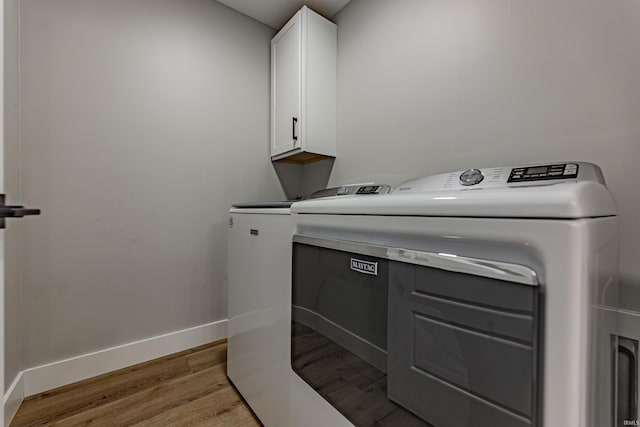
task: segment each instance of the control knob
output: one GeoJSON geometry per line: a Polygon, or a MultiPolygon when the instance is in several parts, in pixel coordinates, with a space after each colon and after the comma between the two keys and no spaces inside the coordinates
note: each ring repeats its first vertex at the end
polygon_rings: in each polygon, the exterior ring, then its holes
{"type": "Polygon", "coordinates": [[[459,179],[461,185],[466,186],[470,186],[475,185],[483,181],[484,177],[483,173],[478,169],[469,169],[462,173],[459,179]]]}

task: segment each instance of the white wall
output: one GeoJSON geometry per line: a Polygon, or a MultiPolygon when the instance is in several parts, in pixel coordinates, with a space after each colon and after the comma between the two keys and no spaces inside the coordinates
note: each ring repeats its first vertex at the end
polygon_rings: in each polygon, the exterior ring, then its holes
{"type": "Polygon", "coordinates": [[[217,320],[226,318],[226,261],[227,209],[232,201],[284,198],[268,156],[269,114],[269,41],[275,31],[210,0],[22,0],[22,70],[22,194],[24,203],[42,208],[43,216],[23,222],[22,368],[217,320]]]}
{"type": "Polygon", "coordinates": [[[434,0],[354,0],[334,18],[338,25],[338,154],[329,185],[372,180],[394,184],[411,177],[469,168],[566,160],[588,160],[600,165],[620,209],[620,266],[623,289],[621,301],[625,307],[640,309],[640,200],[638,187],[640,176],[640,1],[588,1],[434,0]]]}

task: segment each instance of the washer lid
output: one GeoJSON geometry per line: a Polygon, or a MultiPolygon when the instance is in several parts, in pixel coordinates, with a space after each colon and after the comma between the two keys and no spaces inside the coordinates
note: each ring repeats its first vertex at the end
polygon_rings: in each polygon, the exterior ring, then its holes
{"type": "Polygon", "coordinates": [[[302,201],[292,205],[292,212],[302,214],[334,214],[422,216],[485,217],[525,218],[557,218],[574,219],[617,215],[615,203],[606,187],[599,168],[589,163],[571,162],[519,167],[503,167],[461,171],[410,180],[398,186],[392,193],[371,198],[345,197],[302,201]]]}

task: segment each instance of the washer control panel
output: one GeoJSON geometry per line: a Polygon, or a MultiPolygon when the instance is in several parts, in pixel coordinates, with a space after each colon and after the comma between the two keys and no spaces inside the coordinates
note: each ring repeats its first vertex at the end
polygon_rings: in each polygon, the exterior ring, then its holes
{"type": "Polygon", "coordinates": [[[572,163],[563,163],[561,164],[556,164],[527,167],[512,168],[507,182],[512,183],[549,180],[577,178],[578,174],[579,165],[572,163]]]}
{"type": "Polygon", "coordinates": [[[307,198],[312,199],[339,196],[369,195],[380,195],[388,193],[392,190],[389,185],[379,184],[368,183],[362,184],[346,185],[339,187],[328,188],[314,192],[307,198]]]}

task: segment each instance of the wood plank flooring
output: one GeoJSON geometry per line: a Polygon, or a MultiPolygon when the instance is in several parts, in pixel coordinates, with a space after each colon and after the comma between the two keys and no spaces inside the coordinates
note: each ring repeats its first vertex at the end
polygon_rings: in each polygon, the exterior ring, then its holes
{"type": "Polygon", "coordinates": [[[220,426],[239,427],[262,426],[226,376],[226,340],[202,346],[45,392],[25,399],[10,427],[37,426],[183,426],[220,426]]]}

